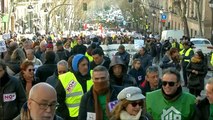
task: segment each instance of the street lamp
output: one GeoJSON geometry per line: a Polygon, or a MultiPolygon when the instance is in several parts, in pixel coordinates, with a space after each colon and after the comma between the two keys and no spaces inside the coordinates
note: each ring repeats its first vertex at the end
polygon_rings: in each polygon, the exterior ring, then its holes
{"type": "Polygon", "coordinates": [[[213,0],[210,0],[209,2],[209,6],[211,9],[212,15],[212,19],[210,20],[212,20],[211,33],[211,42],[213,42],[213,0]]]}
{"type": "Polygon", "coordinates": [[[27,8],[28,11],[30,16],[29,25],[30,29],[30,33],[32,33],[32,18],[33,6],[30,4],[27,8]]]}
{"type": "Polygon", "coordinates": [[[154,32],[155,28],[154,30],[155,26],[155,24],[154,26],[155,22],[155,20],[154,22],[156,15],[156,13],[154,9],[152,14],[153,18],[153,34],[155,31],[154,32]]]}

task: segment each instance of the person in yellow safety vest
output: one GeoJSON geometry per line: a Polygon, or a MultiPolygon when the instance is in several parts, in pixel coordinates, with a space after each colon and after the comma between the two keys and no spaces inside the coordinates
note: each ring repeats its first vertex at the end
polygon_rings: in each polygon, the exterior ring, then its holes
{"type": "Polygon", "coordinates": [[[75,55],[72,61],[72,72],[70,71],[64,74],[60,75],[59,76],[59,81],[57,86],[56,87],[57,95],[59,106],[57,110],[57,114],[66,120],[76,120],[78,116],[79,112],[79,107],[81,99],[84,93],[85,93],[90,90],[90,89],[93,84],[92,80],[91,79],[91,75],[92,71],[90,69],[89,61],[85,55],[81,54],[76,54],[78,55],[75,55]]]}
{"type": "Polygon", "coordinates": [[[212,51],[211,58],[210,62],[213,67],[213,53],[212,51]]]}
{"type": "Polygon", "coordinates": [[[71,49],[75,47],[74,46],[78,45],[77,44],[77,41],[78,39],[76,35],[72,40],[70,45],[71,49]]]}
{"type": "Polygon", "coordinates": [[[85,55],[89,60],[91,63],[93,61],[92,52],[95,48],[96,46],[93,47],[91,44],[87,49],[86,53],[85,54],[85,55]]]}
{"type": "Polygon", "coordinates": [[[177,39],[173,39],[171,45],[172,43],[172,48],[177,48],[179,51],[180,46],[178,42],[177,43],[177,39]]]}
{"type": "Polygon", "coordinates": [[[180,51],[182,58],[181,66],[182,66],[183,75],[184,83],[185,83],[184,86],[187,86],[187,73],[186,68],[188,64],[189,63],[191,58],[194,56],[194,52],[192,48],[191,47],[191,42],[189,41],[185,41],[183,44],[184,49],[181,51],[180,51]]]}

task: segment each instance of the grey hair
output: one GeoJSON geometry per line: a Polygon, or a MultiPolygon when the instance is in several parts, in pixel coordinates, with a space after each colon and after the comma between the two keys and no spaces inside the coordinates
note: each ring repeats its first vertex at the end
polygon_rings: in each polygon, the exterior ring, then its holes
{"type": "Polygon", "coordinates": [[[159,71],[157,66],[149,66],[146,70],[146,75],[150,73],[154,73],[152,72],[157,73],[159,72],[159,71]]]}
{"type": "Polygon", "coordinates": [[[64,60],[60,60],[57,64],[57,66],[61,65],[66,67],[66,70],[68,70],[68,62],[64,60]]]}
{"type": "Polygon", "coordinates": [[[97,66],[93,69],[93,73],[96,72],[106,72],[107,76],[109,76],[109,73],[106,67],[99,65],[97,66]]]}

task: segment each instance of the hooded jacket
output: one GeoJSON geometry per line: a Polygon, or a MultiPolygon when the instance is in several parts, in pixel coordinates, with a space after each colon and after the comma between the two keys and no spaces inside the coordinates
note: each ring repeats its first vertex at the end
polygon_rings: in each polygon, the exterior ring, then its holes
{"type": "Polygon", "coordinates": [[[110,81],[111,85],[127,87],[130,86],[137,86],[137,82],[136,81],[133,77],[128,74],[127,73],[127,68],[120,57],[116,56],[114,56],[111,61],[109,69],[110,79],[110,81]],[[121,77],[119,78],[114,75],[113,70],[113,66],[115,66],[116,65],[120,65],[122,66],[122,70],[121,77]]]}

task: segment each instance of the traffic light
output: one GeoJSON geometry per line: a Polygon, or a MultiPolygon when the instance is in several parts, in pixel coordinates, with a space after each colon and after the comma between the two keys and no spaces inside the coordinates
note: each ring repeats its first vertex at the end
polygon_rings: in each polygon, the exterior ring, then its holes
{"type": "Polygon", "coordinates": [[[128,0],[129,3],[132,3],[134,1],[132,0],[128,0]]]}
{"type": "Polygon", "coordinates": [[[87,3],[83,3],[83,11],[87,11],[87,3]]]}

